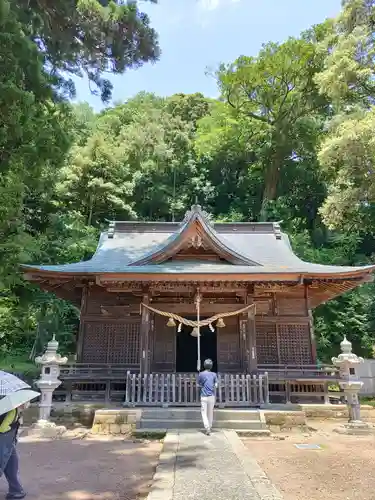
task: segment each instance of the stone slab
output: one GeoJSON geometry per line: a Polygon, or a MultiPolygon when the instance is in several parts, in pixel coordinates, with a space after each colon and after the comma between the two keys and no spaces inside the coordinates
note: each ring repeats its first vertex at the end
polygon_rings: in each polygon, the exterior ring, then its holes
{"type": "Polygon", "coordinates": [[[234,431],[214,431],[209,437],[197,430],[168,431],[165,439],[163,448],[150,492],[147,499],[151,500],[281,500],[282,496],[278,492],[238,437],[234,431]]]}

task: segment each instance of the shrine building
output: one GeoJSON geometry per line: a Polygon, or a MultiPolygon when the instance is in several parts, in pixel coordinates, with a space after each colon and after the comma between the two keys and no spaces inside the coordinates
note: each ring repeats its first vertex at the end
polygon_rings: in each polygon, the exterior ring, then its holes
{"type": "Polygon", "coordinates": [[[204,359],[211,358],[218,373],[232,381],[257,380],[263,374],[267,374],[267,390],[273,384],[274,401],[283,392],[290,401],[290,382],[304,394],[315,391],[321,397],[330,378],[318,368],[312,316],[312,310],[321,304],[371,280],[375,266],[351,267],[315,264],[303,261],[294,254],[287,235],[274,222],[214,223],[198,204],[186,213],[183,222],[111,222],[107,231],[102,233],[95,253],[89,261],[60,265],[31,265],[23,267],[25,278],[80,308],[80,324],[77,340],[76,363],[65,370],[66,379],[79,393],[85,383],[89,392],[104,391],[109,399],[118,392],[123,397],[127,389],[121,383],[126,374],[134,374],[137,380],[152,374],[170,385],[172,392],[179,379],[180,403],[189,402],[181,387],[186,377],[190,379],[204,359]]]}

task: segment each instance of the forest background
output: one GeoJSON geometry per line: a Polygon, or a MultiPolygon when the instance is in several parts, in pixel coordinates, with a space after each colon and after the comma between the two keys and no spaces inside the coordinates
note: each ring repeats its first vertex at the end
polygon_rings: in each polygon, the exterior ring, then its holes
{"type": "MultiPolygon", "coordinates": [[[[157,36],[149,20],[136,3],[102,0],[83,0],[46,2],[42,0],[0,0],[0,367],[14,366],[39,352],[54,332],[64,353],[73,353],[80,313],[74,306],[23,281],[19,265],[26,263],[62,264],[89,258],[95,250],[100,231],[107,226],[109,219],[180,220],[195,199],[218,221],[282,221],[282,229],[290,235],[294,251],[305,260],[324,264],[357,265],[375,263],[375,179],[374,175],[375,131],[375,0],[344,0],[340,15],[280,44],[266,43],[256,57],[241,56],[230,64],[222,64],[211,76],[216,79],[221,98],[214,100],[199,94],[176,94],[166,98],[141,92],[129,100],[95,113],[87,103],[71,104],[75,91],[72,75],[87,75],[92,89],[108,103],[113,89],[105,74],[118,73],[158,60],[160,53],[157,36]]],[[[328,362],[346,332],[358,353],[372,358],[375,341],[375,285],[370,283],[314,310],[319,359],[328,362]]]]}

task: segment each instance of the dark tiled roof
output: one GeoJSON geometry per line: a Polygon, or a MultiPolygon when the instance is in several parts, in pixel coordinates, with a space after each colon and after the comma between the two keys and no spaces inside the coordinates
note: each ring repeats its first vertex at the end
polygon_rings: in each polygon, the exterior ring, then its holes
{"type": "Polygon", "coordinates": [[[371,271],[375,266],[358,267],[322,265],[304,262],[295,255],[286,234],[280,232],[279,225],[275,223],[219,223],[211,224],[199,207],[193,207],[182,224],[174,223],[121,222],[111,223],[108,231],[101,234],[96,252],[89,261],[70,264],[49,266],[24,266],[42,271],[69,273],[92,273],[96,274],[109,273],[214,273],[267,274],[276,273],[327,274],[348,273],[358,271],[371,271]],[[248,265],[236,265],[228,263],[210,263],[199,261],[167,262],[156,264],[136,265],[137,262],[158,252],[178,238],[182,230],[191,221],[192,215],[197,215],[221,243],[234,255],[240,255],[248,265]]]}

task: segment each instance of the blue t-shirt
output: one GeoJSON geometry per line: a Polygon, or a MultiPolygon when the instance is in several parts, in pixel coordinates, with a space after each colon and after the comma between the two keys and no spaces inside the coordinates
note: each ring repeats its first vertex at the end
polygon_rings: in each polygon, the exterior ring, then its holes
{"type": "Polygon", "coordinates": [[[210,396],[214,396],[215,394],[215,385],[217,382],[217,377],[216,373],[209,371],[205,370],[199,374],[198,381],[198,383],[200,387],[201,396],[205,397],[210,396]]]}

